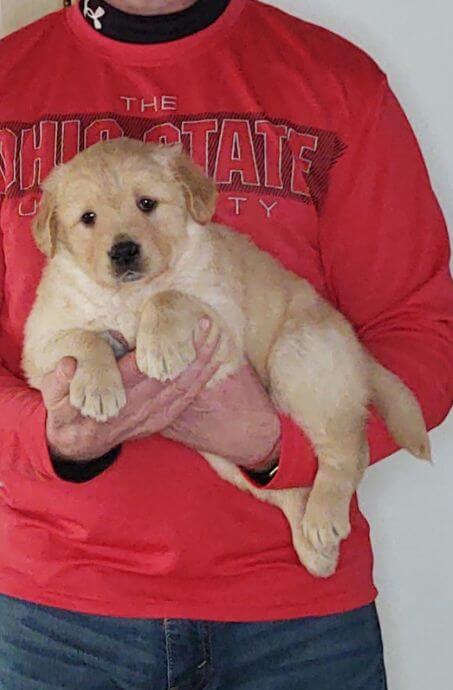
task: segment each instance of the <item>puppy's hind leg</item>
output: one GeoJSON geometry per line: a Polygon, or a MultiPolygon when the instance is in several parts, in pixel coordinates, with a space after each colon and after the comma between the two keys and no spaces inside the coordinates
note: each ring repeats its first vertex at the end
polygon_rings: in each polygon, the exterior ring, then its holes
{"type": "Polygon", "coordinates": [[[349,330],[329,319],[319,322],[299,325],[295,318],[285,326],[270,355],[268,365],[272,395],[280,410],[290,415],[305,432],[313,444],[318,458],[319,468],[307,505],[301,528],[314,547],[320,551],[335,549],[350,533],[349,507],[368,461],[368,447],[365,432],[368,396],[366,366],[362,348],[349,330]]]}
{"type": "Polygon", "coordinates": [[[229,482],[241,490],[249,493],[257,499],[270,504],[280,509],[287,519],[290,529],[293,546],[300,561],[312,575],[319,577],[328,577],[335,571],[338,558],[338,547],[330,550],[316,550],[301,529],[301,524],[308,500],[310,489],[304,488],[296,488],[277,490],[267,490],[254,485],[237,466],[222,457],[209,453],[202,453],[203,456],[220,477],[229,482]]]}

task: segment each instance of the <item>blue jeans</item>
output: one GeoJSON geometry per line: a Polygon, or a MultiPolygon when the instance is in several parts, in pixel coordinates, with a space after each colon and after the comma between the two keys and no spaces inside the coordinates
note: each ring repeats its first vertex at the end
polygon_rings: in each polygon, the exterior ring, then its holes
{"type": "Polygon", "coordinates": [[[0,595],[0,690],[251,690],[386,690],[386,685],[380,629],[375,608],[371,605],[345,614],[268,623],[209,623],[200,621],[123,619],[86,615],[28,603],[0,595]]]}

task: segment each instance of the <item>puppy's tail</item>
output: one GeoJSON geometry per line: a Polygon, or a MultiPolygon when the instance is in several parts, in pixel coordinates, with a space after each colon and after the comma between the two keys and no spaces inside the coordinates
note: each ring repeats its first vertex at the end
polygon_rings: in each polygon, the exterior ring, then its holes
{"type": "Polygon", "coordinates": [[[431,455],[430,442],[421,409],[415,396],[409,389],[397,376],[381,365],[374,359],[370,357],[371,384],[372,394],[372,402],[380,415],[384,420],[390,433],[399,446],[406,449],[414,456],[427,461],[431,461],[431,455]]]}

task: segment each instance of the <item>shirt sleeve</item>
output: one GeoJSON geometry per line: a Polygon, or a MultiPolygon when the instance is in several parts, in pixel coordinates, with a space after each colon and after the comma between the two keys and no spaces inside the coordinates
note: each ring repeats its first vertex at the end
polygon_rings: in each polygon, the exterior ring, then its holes
{"type": "MultiPolygon", "coordinates": [[[[5,334],[1,331],[0,327],[0,470],[10,470],[27,475],[32,475],[45,481],[55,476],[47,445],[46,432],[46,411],[40,393],[32,389],[22,380],[11,373],[5,365],[5,349],[7,345],[5,334]]],[[[2,235],[0,230],[0,306],[3,302],[5,266],[4,264],[2,235]]]]}
{"type": "MultiPolygon", "coordinates": [[[[57,478],[67,482],[82,483],[90,481],[107,470],[117,459],[121,451],[121,446],[112,449],[99,458],[84,462],[72,462],[52,455],[48,448],[46,430],[47,413],[40,392],[32,389],[22,380],[9,371],[5,363],[5,354],[8,343],[0,324],[0,470],[5,469],[46,480],[57,478]]],[[[0,308],[3,304],[5,267],[3,248],[3,236],[0,228],[0,308]]]]}
{"type": "MultiPolygon", "coordinates": [[[[413,131],[399,103],[384,78],[369,107],[364,104],[362,117],[349,147],[332,174],[330,193],[324,207],[320,212],[320,249],[330,300],[350,321],[362,343],[378,361],[401,378],[418,398],[429,430],[441,423],[451,409],[453,394],[453,285],[449,270],[450,249],[445,221],[432,188],[423,158],[413,131]]],[[[312,484],[317,466],[314,454],[307,439],[291,420],[282,418],[282,446],[280,470],[267,489],[312,484]]],[[[372,464],[398,449],[382,421],[372,409],[368,432],[372,464]]]]}

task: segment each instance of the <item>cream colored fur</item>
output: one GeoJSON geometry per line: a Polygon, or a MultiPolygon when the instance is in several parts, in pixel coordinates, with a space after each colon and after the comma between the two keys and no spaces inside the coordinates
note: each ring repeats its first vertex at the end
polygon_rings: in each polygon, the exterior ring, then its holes
{"type": "Polygon", "coordinates": [[[135,348],[140,371],[162,380],[177,376],[195,357],[193,338],[200,317],[207,312],[222,335],[218,357],[222,365],[210,385],[237,370],[248,357],[280,411],[290,415],[312,440],[320,463],[313,489],[267,490],[255,487],[235,465],[210,453],[203,456],[223,479],[282,510],[290,526],[293,544],[302,563],[316,576],[327,576],[335,572],[341,540],[349,536],[349,504],[368,463],[368,447],[365,430],[368,406],[374,402],[396,440],[418,457],[429,458],[429,442],[418,402],[404,384],[367,354],[344,317],[318,296],[312,287],[238,233],[210,222],[215,208],[215,185],[177,148],[144,144],[125,139],[96,145],[57,170],[47,179],[35,231],[36,242],[49,257],[26,328],[23,366],[31,385],[39,389],[43,378],[63,356],[74,356],[79,363],[70,391],[71,402],[86,415],[102,421],[115,416],[127,401],[113,353],[102,334],[108,330],[121,332],[131,348],[135,348]],[[123,282],[114,275],[108,253],[112,245],[121,238],[131,239],[141,246],[143,262],[136,282],[123,282]],[[158,200],[157,208],[147,216],[135,204],[141,196],[158,200]],[[97,213],[96,225],[88,228],[79,221],[88,210],[97,213]]]}

